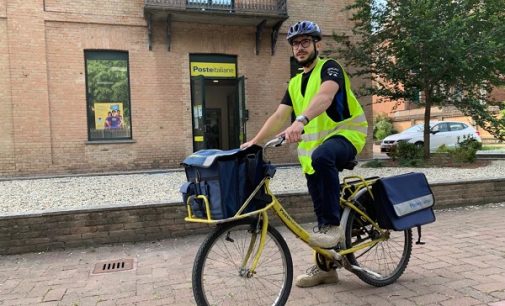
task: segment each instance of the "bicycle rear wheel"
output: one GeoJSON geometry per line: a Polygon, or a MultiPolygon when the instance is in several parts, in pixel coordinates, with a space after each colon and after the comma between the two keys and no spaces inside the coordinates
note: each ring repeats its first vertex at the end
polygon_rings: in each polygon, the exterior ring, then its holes
{"type": "MultiPolygon", "coordinates": [[[[401,276],[408,264],[410,258],[412,247],[412,231],[409,229],[404,231],[389,231],[386,233],[387,239],[376,244],[347,255],[346,257],[350,264],[360,267],[365,270],[352,270],[360,279],[369,284],[378,287],[386,286],[394,282],[401,276]],[[371,271],[377,274],[366,272],[371,271]]],[[[378,238],[380,234],[370,223],[366,221],[354,210],[350,210],[345,232],[346,244],[347,248],[378,238]]]]}
{"type": "Polygon", "coordinates": [[[293,267],[291,255],[286,243],[278,231],[269,225],[264,249],[254,273],[250,273],[249,269],[259,245],[261,228],[256,220],[247,219],[218,226],[215,231],[208,236],[202,244],[196,256],[192,276],[193,292],[197,305],[284,305],[288,299],[292,284],[293,274],[293,267]],[[242,263],[249,254],[246,266],[242,267],[242,263]]]}

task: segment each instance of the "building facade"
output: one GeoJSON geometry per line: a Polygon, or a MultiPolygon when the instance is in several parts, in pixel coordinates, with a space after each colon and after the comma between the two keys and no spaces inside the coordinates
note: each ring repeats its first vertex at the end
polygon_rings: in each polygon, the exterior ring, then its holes
{"type": "MultiPolygon", "coordinates": [[[[344,11],[345,1],[323,0],[112,0],[96,1],[52,0],[0,0],[0,113],[4,115],[0,125],[0,175],[5,176],[154,169],[178,167],[185,156],[201,148],[233,149],[248,138],[255,134],[283,97],[291,71],[291,50],[285,39],[287,27],[298,20],[311,19],[319,23],[325,35],[324,41],[331,42],[332,31],[350,31],[351,25],[344,11]]],[[[295,148],[285,147],[274,153],[273,160],[277,162],[295,162],[295,148]]],[[[370,98],[362,98],[362,103],[370,123],[372,116],[370,98]]],[[[371,157],[371,140],[361,156],[371,157]]],[[[362,80],[353,80],[353,86],[357,87],[362,80]]]]}

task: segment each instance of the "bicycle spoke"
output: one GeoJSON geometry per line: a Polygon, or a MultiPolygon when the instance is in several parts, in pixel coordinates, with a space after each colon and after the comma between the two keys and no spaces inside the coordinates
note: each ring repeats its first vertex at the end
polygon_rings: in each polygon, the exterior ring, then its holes
{"type": "Polygon", "coordinates": [[[250,223],[243,221],[223,227],[208,238],[197,255],[193,278],[195,297],[196,301],[205,301],[204,305],[270,305],[283,304],[287,298],[291,287],[292,275],[292,266],[291,257],[287,258],[285,251],[289,251],[279,234],[269,227],[262,253],[254,272],[248,270],[256,255],[260,244],[260,235],[252,232],[250,223]],[[241,267],[247,253],[249,257],[245,267],[241,267]],[[251,239],[255,239],[253,244],[251,239]]]}
{"type": "MultiPolygon", "coordinates": [[[[395,281],[403,272],[408,262],[410,256],[412,240],[410,231],[386,231],[387,239],[381,241],[377,241],[374,245],[364,248],[346,256],[350,263],[365,269],[353,271],[364,281],[375,286],[382,286],[387,285],[395,281]],[[379,275],[374,275],[366,271],[373,271],[379,275]]],[[[357,247],[361,244],[369,242],[379,237],[379,232],[370,224],[362,220],[355,211],[351,211],[349,215],[346,227],[346,236],[347,244],[353,247],[357,247]]]]}

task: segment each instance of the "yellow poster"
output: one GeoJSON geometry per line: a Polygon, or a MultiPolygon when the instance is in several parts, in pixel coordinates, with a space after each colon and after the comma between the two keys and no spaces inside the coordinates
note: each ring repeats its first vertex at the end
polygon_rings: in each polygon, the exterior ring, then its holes
{"type": "Polygon", "coordinates": [[[94,102],[95,121],[95,125],[96,129],[115,129],[123,127],[123,103],[119,102],[109,103],[111,102],[94,102]]]}
{"type": "Polygon", "coordinates": [[[221,63],[199,62],[191,62],[190,65],[191,72],[191,76],[197,76],[201,75],[207,77],[236,77],[236,64],[232,63],[221,63]]]}

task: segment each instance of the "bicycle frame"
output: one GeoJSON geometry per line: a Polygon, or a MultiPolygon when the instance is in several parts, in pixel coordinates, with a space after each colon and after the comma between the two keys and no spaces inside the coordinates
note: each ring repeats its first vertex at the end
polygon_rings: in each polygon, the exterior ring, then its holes
{"type": "MultiPolygon", "coordinates": [[[[195,197],[204,201],[207,213],[207,219],[193,217],[190,203],[191,197],[188,199],[187,206],[188,216],[185,221],[212,224],[218,224],[241,219],[253,216],[258,216],[261,220],[260,237],[259,246],[254,255],[252,251],[256,238],[251,241],[249,249],[242,263],[241,271],[246,273],[249,278],[254,272],[264,249],[267,235],[267,230],[269,223],[268,211],[272,209],[286,227],[297,237],[309,245],[310,234],[291,217],[269,188],[270,178],[265,177],[244,203],[233,217],[220,220],[212,220],[210,216],[210,206],[206,196],[200,195],[195,197]],[[272,202],[265,206],[264,208],[247,213],[242,213],[246,208],[259,190],[264,187],[268,195],[272,197],[272,202]],[[245,269],[246,264],[250,259],[253,255],[253,260],[249,269],[245,269]]],[[[341,224],[346,224],[350,210],[354,210],[365,220],[381,233],[378,239],[356,245],[352,247],[344,244],[343,248],[337,252],[335,249],[324,249],[310,246],[316,252],[330,260],[342,261],[343,256],[374,245],[387,239],[384,235],[385,231],[365,213],[356,206],[352,201],[365,192],[369,192],[371,195],[370,184],[377,178],[371,178],[365,179],[358,176],[345,177],[343,183],[342,194],[347,191],[351,193],[346,199],[341,195],[340,203],[344,209],[341,220],[341,224]],[[357,181],[348,182],[351,179],[357,179],[357,181]]]]}

